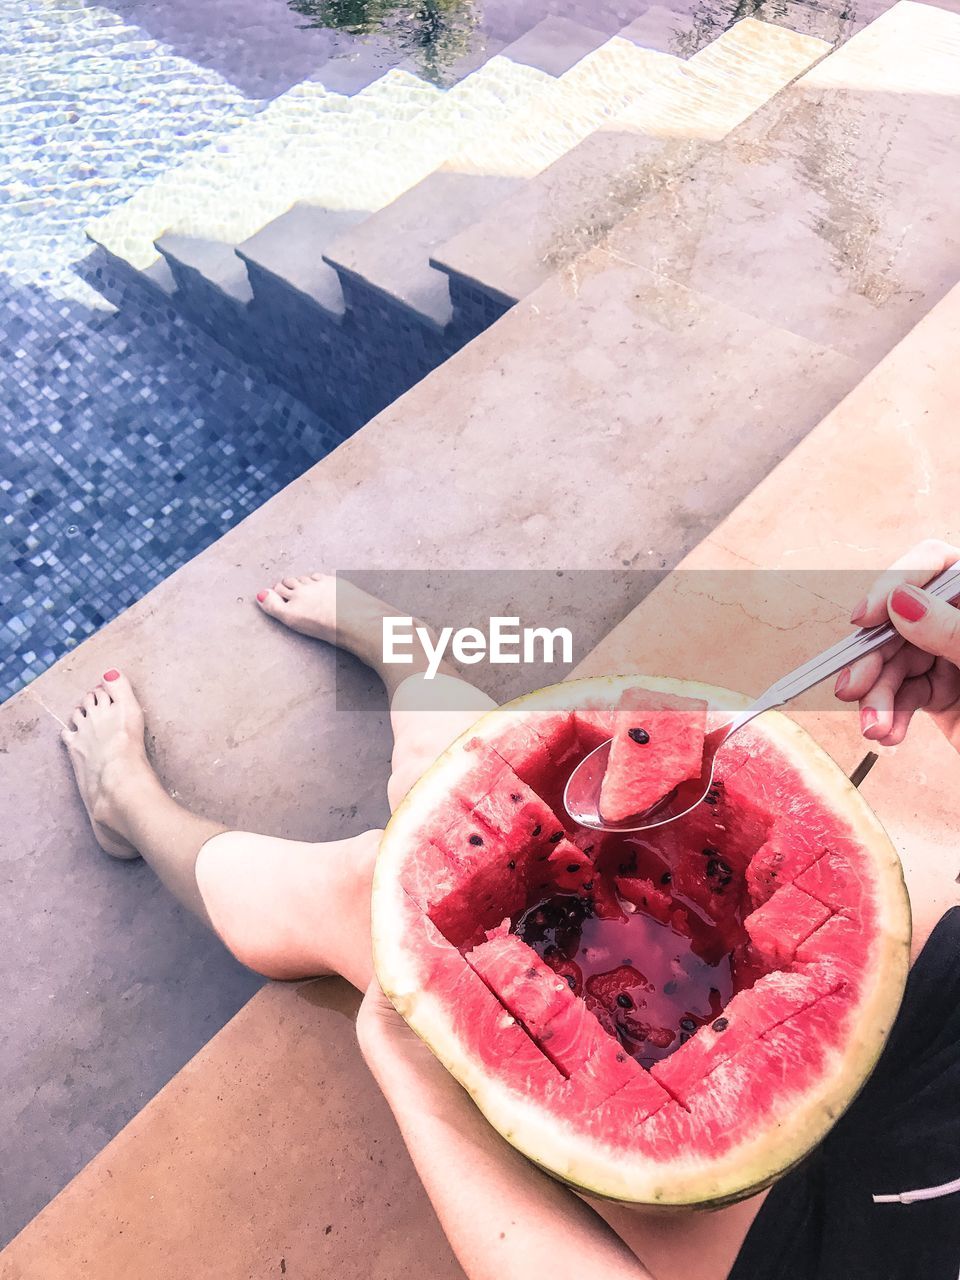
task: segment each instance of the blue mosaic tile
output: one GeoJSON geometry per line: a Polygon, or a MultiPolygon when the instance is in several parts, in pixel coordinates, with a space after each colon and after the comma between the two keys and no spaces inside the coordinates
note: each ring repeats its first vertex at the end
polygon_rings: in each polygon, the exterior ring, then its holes
{"type": "Polygon", "coordinates": [[[0,370],[0,400],[8,414],[0,440],[0,520],[4,535],[6,570],[0,582],[0,633],[5,654],[0,663],[0,694],[6,697],[212,542],[323,455],[343,438],[287,393],[252,376],[249,369],[179,317],[145,325],[129,308],[109,315],[84,316],[76,303],[66,325],[62,309],[38,288],[0,288],[0,332],[16,331],[16,349],[0,370]]]}
{"type": "Polygon", "coordinates": [[[195,149],[247,119],[263,105],[210,66],[197,66],[108,10],[81,4],[20,0],[16,6],[0,1],[0,79],[24,87],[0,114],[0,437],[0,699],[9,696],[217,538],[329,451],[343,437],[317,415],[166,306],[129,305],[118,311],[90,288],[78,266],[91,249],[82,232],[86,223],[195,149]]]}

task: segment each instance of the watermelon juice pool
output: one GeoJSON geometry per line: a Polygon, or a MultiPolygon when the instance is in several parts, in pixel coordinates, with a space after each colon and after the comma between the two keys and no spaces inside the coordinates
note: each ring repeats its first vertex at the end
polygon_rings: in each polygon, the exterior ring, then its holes
{"type": "MultiPolygon", "coordinates": [[[[716,1021],[735,992],[751,984],[752,976],[744,965],[734,964],[734,953],[746,940],[737,903],[723,921],[714,921],[682,894],[660,892],[657,898],[673,907],[666,922],[617,893],[616,880],[609,869],[601,872],[608,906],[602,918],[581,895],[560,894],[530,905],[513,921],[512,930],[562,976],[631,1055],[647,1068],[680,1047],[700,1026],[716,1021]]],[[[636,870],[638,849],[648,868],[653,857],[659,864],[659,855],[643,842],[628,838],[603,851],[607,868],[636,870]]]]}
{"type": "Polygon", "coordinates": [[[526,910],[514,930],[583,997],[600,1020],[641,1064],[648,1067],[680,1046],[700,1026],[717,1019],[734,992],[734,986],[729,953],[712,965],[695,953],[690,938],[639,910],[622,921],[600,919],[585,915],[581,898],[565,894],[526,910]]]}

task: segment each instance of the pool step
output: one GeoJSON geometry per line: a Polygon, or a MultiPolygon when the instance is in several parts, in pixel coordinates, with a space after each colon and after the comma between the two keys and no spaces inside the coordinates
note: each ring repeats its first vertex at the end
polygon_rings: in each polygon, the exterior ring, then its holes
{"type": "Polygon", "coordinates": [[[449,312],[445,278],[429,266],[429,250],[506,197],[516,183],[496,170],[496,155],[504,155],[509,140],[520,171],[533,172],[652,82],[650,67],[672,66],[676,60],[617,39],[596,46],[601,34],[566,20],[548,19],[504,52],[508,67],[516,57],[525,75],[540,77],[535,91],[503,93],[503,69],[488,68],[465,81],[422,117],[408,145],[398,140],[388,156],[371,156],[341,173],[339,199],[349,206],[348,231],[332,244],[330,208],[300,202],[236,247],[234,262],[230,245],[167,234],[155,242],[178,283],[177,305],[242,357],[264,364],[278,379],[346,431],[360,424],[462,345],[473,333],[446,329],[449,312]],[[353,244],[374,259],[385,279],[372,285],[346,261],[339,262],[340,275],[322,259],[353,244]],[[476,149],[475,174],[458,174],[456,163],[435,176],[430,173],[453,152],[456,162],[476,149]],[[409,187],[413,187],[378,213],[363,217],[389,191],[409,187]],[[560,81],[529,65],[534,61],[563,72],[560,81]],[[344,411],[344,386],[349,386],[354,404],[344,411]],[[485,149],[494,157],[493,171],[481,162],[485,149]],[[399,316],[391,311],[391,303],[406,309],[399,316]]]}
{"type": "Polygon", "coordinates": [[[647,10],[619,31],[619,36],[644,48],[687,59],[721,32],[713,31],[692,12],[679,12],[663,5],[651,5],[647,10]]]}
{"type": "Polygon", "coordinates": [[[300,199],[334,208],[378,208],[438,163],[458,122],[465,128],[477,117],[511,105],[550,81],[553,76],[535,65],[538,58],[553,66],[589,51],[606,37],[580,24],[550,18],[444,93],[403,68],[394,68],[352,97],[311,81],[296,86],[224,142],[205,150],[189,163],[178,167],[87,228],[89,236],[115,259],[141,270],[158,258],[154,241],[167,233],[234,245],[246,240],[300,199]],[[425,168],[403,181],[403,162],[409,167],[421,153],[425,168]]]}
{"type": "MultiPolygon", "coordinates": [[[[618,35],[585,54],[556,80],[547,77],[537,92],[513,96],[510,110],[489,101],[490,75],[478,73],[459,86],[460,99],[479,106],[475,114],[449,108],[457,89],[419,119],[416,136],[373,164],[368,156],[341,176],[342,211],[301,202],[236,247],[173,234],[156,241],[177,285],[175,304],[241,357],[256,362],[343,432],[355,429],[497,319],[514,300],[434,265],[433,256],[479,226],[489,229],[488,253],[531,232],[509,224],[508,210],[565,162],[589,146],[593,162],[589,188],[577,169],[581,203],[587,192],[610,192],[610,174],[621,175],[626,163],[607,146],[626,136],[635,162],[637,139],[648,146],[653,126],[679,135],[682,143],[666,157],[675,166],[694,162],[705,140],[724,132],[824,52],[824,44],[747,19],[686,62],[618,35]],[[447,142],[438,167],[411,185],[411,181],[440,150],[437,140],[447,142]],[[369,212],[391,187],[403,192],[377,211],[369,212]],[[646,123],[625,132],[618,125],[639,112],[646,123]],[[330,216],[334,212],[347,213],[345,223],[330,216]],[[596,131],[605,122],[619,131],[596,131]]],[[[573,56],[571,24],[552,20],[506,50],[559,69],[573,56]]],[[[598,37],[588,30],[578,35],[581,50],[598,37]]],[[[668,169],[660,143],[651,161],[668,169]]],[[[614,211],[617,220],[630,210],[621,203],[614,211]]]]}
{"type": "MultiPolygon", "coordinates": [[[[444,330],[454,318],[446,275],[431,266],[430,253],[452,236],[477,222],[551,162],[653,86],[670,78],[679,60],[616,37],[582,59],[561,78],[540,92],[527,108],[518,109],[475,136],[464,139],[436,171],[344,235],[323,256],[336,269],[351,306],[380,302],[404,307],[428,325],[444,330]]],[[[473,336],[483,325],[476,325],[459,336],[473,336]]]]}
{"type": "Polygon", "coordinates": [[[199,239],[235,244],[249,236],[296,199],[306,175],[329,164],[343,163],[344,156],[368,146],[384,147],[442,95],[440,90],[409,73],[394,68],[352,97],[310,80],[297,85],[270,104],[250,122],[166,174],[87,227],[87,235],[119,263],[141,271],[159,258],[153,241],[168,232],[199,239]]]}
{"type": "Polygon", "coordinates": [[[705,152],[830,50],[826,43],[755,19],[743,19],[676,69],[668,82],[651,91],[561,157],[502,206],[436,250],[432,265],[448,274],[455,306],[464,312],[466,325],[476,307],[506,309],[604,236],[650,194],[696,162],[705,152]]]}
{"type": "MultiPolygon", "coordinates": [[[[164,253],[171,234],[233,247],[248,239],[297,201],[332,209],[377,210],[433,170],[457,140],[494,126],[499,118],[515,110],[553,81],[552,70],[564,68],[604,41],[603,33],[567,20],[550,17],[447,91],[436,96],[413,120],[394,120],[388,101],[377,98],[379,117],[361,107],[377,86],[357,96],[337,131],[324,120],[326,139],[320,149],[311,138],[285,152],[278,163],[268,163],[257,180],[264,198],[250,204],[241,191],[233,192],[235,206],[227,219],[210,219],[205,233],[195,221],[185,227],[181,218],[157,239],[156,248],[164,253]],[[267,200],[265,187],[273,186],[267,200]]],[[[185,274],[180,300],[186,313],[203,325],[205,314],[219,315],[223,302],[219,279],[213,278],[209,295],[204,292],[202,274],[185,274]]],[[[214,334],[237,351],[229,328],[214,334]]]]}

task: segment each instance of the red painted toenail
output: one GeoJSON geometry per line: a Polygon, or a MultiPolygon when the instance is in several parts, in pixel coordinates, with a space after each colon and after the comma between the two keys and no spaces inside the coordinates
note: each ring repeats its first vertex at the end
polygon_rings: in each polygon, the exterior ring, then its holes
{"type": "Polygon", "coordinates": [[[262,591],[257,594],[257,598],[258,602],[262,603],[266,599],[267,593],[266,591],[262,591]]]}
{"type": "Polygon", "coordinates": [[[117,680],[120,675],[119,671],[115,669],[111,669],[104,673],[103,680],[111,682],[117,680]]]}

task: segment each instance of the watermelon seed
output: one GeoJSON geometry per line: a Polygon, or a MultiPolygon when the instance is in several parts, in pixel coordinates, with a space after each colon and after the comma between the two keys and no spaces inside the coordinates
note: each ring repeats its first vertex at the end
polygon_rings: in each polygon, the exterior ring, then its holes
{"type": "Polygon", "coordinates": [[[576,979],[573,973],[569,973],[565,975],[568,984],[571,989],[575,989],[576,985],[576,979]]]}
{"type": "Polygon", "coordinates": [[[689,1017],[682,1017],[679,1024],[681,1029],[688,1032],[693,1032],[698,1028],[695,1020],[689,1017]]]}
{"type": "Polygon", "coordinates": [[[569,874],[573,874],[577,872],[580,868],[579,864],[569,864],[567,867],[567,871],[569,874]]]}
{"type": "Polygon", "coordinates": [[[592,881],[584,882],[583,887],[584,891],[589,892],[593,889],[595,883],[591,880],[592,881]]]}
{"type": "Polygon", "coordinates": [[[532,837],[537,837],[541,834],[542,828],[541,824],[537,824],[532,832],[532,837]]]}
{"type": "Polygon", "coordinates": [[[508,869],[513,870],[516,866],[515,860],[510,860],[508,863],[508,869]]]}
{"type": "Polygon", "coordinates": [[[672,995],[676,993],[678,984],[675,980],[669,980],[664,984],[663,991],[664,995],[672,995]]]}
{"type": "Polygon", "coordinates": [[[511,793],[510,798],[512,802],[516,803],[520,803],[522,798],[519,793],[511,793]]]}
{"type": "Polygon", "coordinates": [[[723,1032],[729,1025],[728,1019],[724,1017],[719,1017],[713,1022],[712,1027],[715,1032],[723,1032]]]}
{"type": "Polygon", "coordinates": [[[672,881],[672,876],[671,872],[667,871],[661,876],[660,883],[664,885],[669,885],[672,881]]]}
{"type": "Polygon", "coordinates": [[[469,843],[474,846],[483,846],[483,841],[482,837],[476,834],[474,834],[469,837],[469,843]]]}
{"type": "Polygon", "coordinates": [[[558,843],[563,837],[563,831],[562,829],[552,834],[549,838],[549,843],[558,843]]]}
{"type": "Polygon", "coordinates": [[[649,743],[650,739],[649,733],[644,729],[639,727],[629,729],[628,734],[629,738],[639,745],[645,745],[649,743]]]}
{"type": "Polygon", "coordinates": [[[632,967],[632,958],[624,958],[621,963],[625,966],[629,966],[632,967]]]}
{"type": "Polygon", "coordinates": [[[624,992],[622,992],[616,996],[617,1005],[625,1009],[633,1008],[633,1002],[630,996],[624,992]]]}

